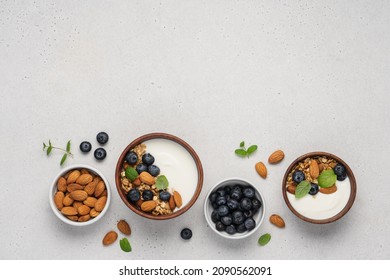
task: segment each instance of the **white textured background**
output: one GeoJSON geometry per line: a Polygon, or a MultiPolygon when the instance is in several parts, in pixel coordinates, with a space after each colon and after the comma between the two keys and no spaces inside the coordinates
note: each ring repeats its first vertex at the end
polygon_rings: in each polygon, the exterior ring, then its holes
{"type": "Polygon", "coordinates": [[[390,80],[390,1],[85,1],[8,1],[0,0],[0,148],[0,259],[306,259],[390,259],[389,122],[390,80]],[[114,171],[118,157],[128,143],[140,135],[157,131],[175,134],[191,144],[201,158],[205,173],[203,190],[196,204],[184,216],[165,222],[145,220],[129,211],[122,202],[115,190],[114,171]],[[314,150],[328,151],[342,157],[354,171],[358,184],[358,193],[354,206],[346,216],[333,225],[311,225],[297,219],[286,207],[281,194],[281,180],[287,166],[299,155],[314,150]],[[55,153],[48,159],[41,148],[42,142],[49,140],[62,147],[71,138],[75,157],[67,162],[91,164],[102,171],[110,181],[113,192],[112,204],[107,214],[99,223],[87,228],[73,228],[59,221],[50,210],[48,199],[49,185],[60,168],[58,164],[61,154],[55,153]],[[284,217],[287,225],[282,231],[266,221],[256,233],[246,240],[232,241],[221,239],[207,227],[202,208],[205,196],[210,187],[223,178],[238,176],[255,182],[266,197],[268,214],[277,213],[284,217]],[[134,231],[130,239],[134,252],[124,254],[117,245],[102,248],[101,239],[122,218],[128,219],[134,231]],[[77,147],[82,140],[90,140],[96,148],[95,134],[104,129],[111,137],[107,146],[108,156],[104,162],[95,162],[92,153],[82,156],[77,147]],[[254,172],[254,163],[268,158],[269,153],[278,148],[285,150],[286,158],[280,165],[269,167],[269,179],[263,180],[254,172]],[[260,145],[258,152],[249,159],[238,159],[233,152],[241,140],[260,145]],[[185,225],[193,229],[193,238],[188,242],[182,241],[178,234],[185,225]],[[258,236],[266,232],[272,233],[272,241],[265,248],[257,245],[258,236]]]}

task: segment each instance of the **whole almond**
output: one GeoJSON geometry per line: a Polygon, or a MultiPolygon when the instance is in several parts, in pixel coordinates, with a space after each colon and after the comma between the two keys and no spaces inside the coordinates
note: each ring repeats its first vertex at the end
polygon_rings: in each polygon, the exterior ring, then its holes
{"type": "Polygon", "coordinates": [[[324,194],[331,194],[337,191],[337,187],[338,186],[334,185],[328,188],[321,188],[320,186],[319,191],[320,192],[324,194]]]}
{"type": "Polygon", "coordinates": [[[72,215],[74,216],[66,216],[67,218],[73,221],[78,221],[79,217],[76,215],[72,215]]]}
{"type": "Polygon", "coordinates": [[[54,202],[58,210],[61,210],[62,209],[64,205],[63,204],[63,200],[65,196],[63,192],[62,191],[58,191],[54,196],[54,202]]]}
{"type": "Polygon", "coordinates": [[[99,198],[105,196],[107,196],[107,190],[105,189],[101,194],[101,195],[96,198],[99,198]]]}
{"type": "Polygon", "coordinates": [[[296,186],[292,184],[291,184],[287,186],[287,191],[290,193],[295,195],[296,186]]]}
{"type": "Polygon", "coordinates": [[[76,183],[72,183],[67,185],[67,190],[69,193],[74,191],[77,190],[82,190],[85,188],[81,185],[76,183]]]}
{"type": "Polygon", "coordinates": [[[94,207],[96,211],[101,212],[104,208],[106,204],[107,198],[107,196],[102,196],[104,197],[99,198],[96,202],[94,207]]]}
{"type": "Polygon", "coordinates": [[[143,202],[142,198],[141,200],[140,198],[136,203],[139,208],[140,208],[143,202]]]}
{"type": "Polygon", "coordinates": [[[72,192],[69,195],[71,199],[78,201],[85,201],[83,200],[87,199],[88,195],[84,190],[76,190],[72,192]]]}
{"type": "Polygon", "coordinates": [[[151,200],[147,201],[144,201],[141,205],[141,207],[142,211],[149,212],[153,210],[157,205],[157,203],[155,201],[151,200]]]}
{"type": "Polygon", "coordinates": [[[81,185],[84,186],[93,181],[93,179],[92,175],[88,174],[83,174],[81,175],[77,178],[76,183],[81,185]]]}
{"type": "Polygon", "coordinates": [[[78,178],[81,174],[79,170],[76,170],[72,171],[69,175],[67,179],[67,184],[74,183],[75,183],[78,178]]]}
{"type": "Polygon", "coordinates": [[[91,208],[94,208],[97,201],[98,200],[94,197],[87,197],[87,199],[83,201],[84,204],[91,208]]]}
{"type": "Polygon", "coordinates": [[[90,207],[89,207],[86,205],[81,205],[81,206],[77,208],[79,215],[83,216],[86,215],[90,213],[90,207]]]}
{"type": "Polygon", "coordinates": [[[319,175],[319,168],[318,164],[316,160],[312,159],[309,166],[309,173],[312,179],[317,179],[319,175]]]}
{"type": "Polygon", "coordinates": [[[155,184],[155,178],[147,172],[145,171],[143,172],[141,172],[140,176],[139,174],[139,179],[144,183],[151,186],[151,185],[155,184]]]}
{"type": "Polygon", "coordinates": [[[255,169],[260,176],[265,179],[266,179],[267,175],[267,169],[263,162],[259,162],[255,164],[255,169]]]}
{"type": "Polygon", "coordinates": [[[86,169],[84,168],[80,170],[81,175],[86,174],[90,174],[90,172],[86,169]]]}
{"type": "Polygon", "coordinates": [[[99,197],[103,192],[105,190],[105,186],[104,181],[100,180],[97,184],[95,188],[95,192],[94,193],[95,197],[99,197]]]}
{"type": "Polygon", "coordinates": [[[102,242],[105,246],[109,245],[113,243],[117,240],[118,235],[115,231],[111,231],[107,233],[104,237],[102,242]]]}
{"type": "Polygon", "coordinates": [[[176,208],[176,206],[173,195],[171,195],[169,201],[169,206],[172,211],[176,208]]]}
{"type": "Polygon", "coordinates": [[[176,191],[174,191],[173,194],[174,200],[176,207],[180,208],[182,205],[182,198],[180,194],[176,191]]]}
{"type": "Polygon", "coordinates": [[[65,196],[63,200],[63,205],[65,206],[69,206],[73,204],[74,200],[72,198],[71,199],[69,194],[68,194],[66,195],[65,196]]]}
{"type": "Polygon", "coordinates": [[[81,206],[83,205],[83,203],[79,201],[74,201],[72,205],[73,207],[77,209],[81,206]]]}
{"type": "Polygon", "coordinates": [[[78,213],[78,212],[76,208],[69,206],[65,206],[67,207],[63,207],[61,210],[61,213],[67,216],[71,216],[79,214],[78,213]]]}
{"type": "Polygon", "coordinates": [[[60,177],[57,182],[57,190],[62,192],[66,192],[67,188],[67,183],[65,178],[64,177],[60,177]]]}
{"type": "Polygon", "coordinates": [[[86,191],[89,196],[90,194],[90,196],[94,194],[97,183],[97,182],[94,181],[96,180],[93,181],[89,183],[84,187],[84,191],[86,191]]]}
{"type": "Polygon", "coordinates": [[[89,214],[81,216],[78,218],[78,222],[85,222],[89,220],[91,219],[89,218],[91,218],[89,214]]]}
{"type": "Polygon", "coordinates": [[[136,186],[140,186],[141,185],[141,181],[139,177],[135,179],[132,183],[132,184],[136,186]]]}
{"type": "Polygon", "coordinates": [[[278,215],[276,214],[272,214],[274,215],[271,215],[269,219],[272,224],[280,228],[284,228],[285,227],[285,223],[283,219],[278,215]]]}
{"type": "Polygon", "coordinates": [[[117,227],[119,231],[126,235],[131,235],[131,229],[128,223],[124,220],[120,220],[117,224],[117,227]]]}
{"type": "Polygon", "coordinates": [[[89,215],[93,218],[97,217],[97,216],[101,213],[97,211],[93,208],[92,208],[89,214],[91,214],[89,215]]]}
{"type": "Polygon", "coordinates": [[[321,164],[318,164],[319,168],[319,173],[320,173],[324,170],[324,166],[323,163],[319,163],[321,164]]]}
{"type": "Polygon", "coordinates": [[[283,151],[282,150],[278,150],[274,152],[269,156],[268,162],[271,164],[276,164],[283,160],[284,156],[285,156],[283,151]]]}

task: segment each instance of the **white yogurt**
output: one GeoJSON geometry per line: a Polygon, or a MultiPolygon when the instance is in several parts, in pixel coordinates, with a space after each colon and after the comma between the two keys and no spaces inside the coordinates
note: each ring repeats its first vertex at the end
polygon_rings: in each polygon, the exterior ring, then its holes
{"type": "Polygon", "coordinates": [[[143,142],[146,146],[146,151],[154,156],[156,165],[160,168],[160,174],[165,175],[169,183],[169,189],[178,191],[182,197],[183,203],[183,207],[189,202],[195,193],[198,181],[198,175],[196,163],[190,153],[181,145],[174,141],[169,140],[167,139],[160,138],[156,139],[153,139],[143,142]]]}
{"type": "Polygon", "coordinates": [[[298,212],[304,216],[308,218],[321,220],[326,219],[332,217],[336,215],[344,208],[348,201],[350,196],[351,191],[351,187],[349,178],[348,177],[343,181],[336,181],[337,190],[335,193],[329,194],[324,194],[319,192],[313,196],[309,194],[303,197],[298,199],[291,193],[287,192],[287,196],[293,208],[298,212]]]}

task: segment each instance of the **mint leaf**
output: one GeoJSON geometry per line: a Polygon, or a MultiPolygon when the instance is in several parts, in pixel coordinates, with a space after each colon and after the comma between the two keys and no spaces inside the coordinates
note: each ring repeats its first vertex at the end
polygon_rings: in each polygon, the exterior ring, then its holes
{"type": "Polygon", "coordinates": [[[64,154],[60,162],[61,167],[62,166],[66,160],[67,158],[67,154],[64,154]]]}
{"type": "Polygon", "coordinates": [[[295,193],[295,197],[297,198],[301,198],[308,194],[311,188],[311,186],[310,182],[309,182],[305,180],[305,181],[300,182],[296,188],[295,193]]]}
{"type": "Polygon", "coordinates": [[[336,183],[337,177],[338,176],[334,173],[333,169],[328,169],[330,170],[325,170],[319,175],[318,180],[318,185],[323,188],[328,188],[332,186],[336,183]]]}
{"type": "Polygon", "coordinates": [[[47,154],[48,156],[51,152],[53,147],[50,145],[47,149],[47,154]]]}
{"type": "Polygon", "coordinates": [[[130,181],[134,181],[138,176],[138,172],[133,168],[132,167],[128,167],[125,171],[125,175],[130,181]]]}
{"type": "Polygon", "coordinates": [[[247,151],[243,149],[236,149],[235,152],[236,155],[243,157],[247,156],[247,151]]]}
{"type": "Polygon", "coordinates": [[[70,152],[71,146],[71,144],[70,139],[67,143],[66,150],[68,152],[70,152]]]}
{"type": "Polygon", "coordinates": [[[44,151],[47,146],[43,141],[43,149],[44,151]]]}
{"type": "Polygon", "coordinates": [[[257,145],[254,145],[250,146],[247,150],[247,152],[248,156],[257,150],[258,146],[257,145]]]}
{"type": "Polygon", "coordinates": [[[271,239],[271,235],[268,233],[265,234],[261,236],[260,237],[258,240],[259,245],[264,246],[269,243],[269,242],[271,239]]]}
{"type": "Polygon", "coordinates": [[[245,145],[245,142],[243,140],[240,144],[240,146],[242,149],[245,145]]]}
{"type": "Polygon", "coordinates": [[[164,190],[168,188],[169,183],[166,177],[167,176],[161,175],[157,177],[156,184],[156,188],[159,190],[164,190]]]}
{"type": "Polygon", "coordinates": [[[127,238],[124,238],[119,241],[121,249],[125,252],[131,252],[132,250],[131,246],[127,238]]]}

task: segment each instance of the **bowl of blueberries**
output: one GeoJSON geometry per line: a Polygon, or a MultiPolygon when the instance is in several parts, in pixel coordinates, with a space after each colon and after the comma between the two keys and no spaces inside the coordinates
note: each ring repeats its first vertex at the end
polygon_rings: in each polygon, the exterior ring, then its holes
{"type": "Polygon", "coordinates": [[[249,236],[255,232],[260,226],[264,219],[265,215],[265,203],[264,198],[259,190],[249,181],[239,178],[230,178],[221,181],[211,188],[206,197],[204,205],[204,211],[205,217],[211,229],[219,235],[229,239],[241,239],[249,236]]]}

